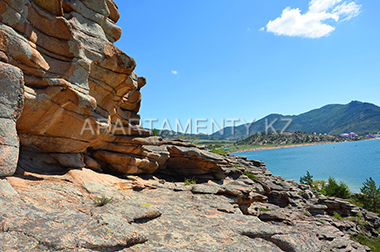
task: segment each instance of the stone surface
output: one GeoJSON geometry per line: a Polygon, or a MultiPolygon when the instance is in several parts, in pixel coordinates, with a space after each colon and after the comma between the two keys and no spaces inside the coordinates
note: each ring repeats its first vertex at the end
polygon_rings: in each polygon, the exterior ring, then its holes
{"type": "MultiPolygon", "coordinates": [[[[290,251],[294,252],[315,251],[370,251],[368,248],[350,239],[351,235],[361,234],[370,227],[363,227],[358,221],[348,218],[341,220],[327,214],[314,216],[308,213],[306,208],[286,207],[248,197],[256,191],[258,181],[248,182],[244,175],[235,178],[227,176],[223,181],[213,180],[193,185],[186,185],[182,182],[171,182],[155,176],[123,176],[123,178],[95,172],[89,169],[83,168],[70,170],[63,175],[44,175],[27,172],[23,174],[0,179],[0,251],[179,251],[290,251]],[[110,198],[112,200],[103,206],[96,205],[94,199],[110,198]],[[244,205],[250,205],[248,214],[244,214],[244,205]]],[[[265,175],[260,183],[272,185],[278,180],[275,176],[265,175]]],[[[296,182],[290,182],[290,191],[299,189],[296,182]]],[[[380,220],[377,215],[366,214],[373,220],[380,220]]],[[[331,201],[335,200],[343,204],[345,200],[330,198],[331,201]]],[[[311,201],[305,198],[305,206],[311,205],[311,201]]],[[[369,221],[363,213],[361,222],[369,221]]],[[[319,198],[312,197],[317,203],[319,198]]]]}
{"type": "Polygon", "coordinates": [[[19,139],[16,130],[16,120],[20,117],[24,99],[23,97],[24,89],[24,84],[23,75],[20,69],[9,64],[0,62],[0,177],[5,176],[13,175],[16,169],[19,155],[19,139]]]}
{"type": "MultiPolygon", "coordinates": [[[[69,0],[42,1],[38,0],[8,0],[0,2],[0,60],[7,63],[1,63],[1,105],[0,109],[1,123],[1,139],[7,135],[6,140],[0,142],[2,150],[0,176],[13,174],[18,157],[18,140],[14,125],[18,116],[17,127],[23,151],[20,156],[27,152],[25,159],[44,153],[51,153],[57,166],[69,168],[84,167],[84,160],[78,160],[76,156],[85,154],[96,161],[89,164],[95,169],[104,168],[126,173],[150,173],[158,168],[159,163],[147,156],[152,154],[147,150],[137,151],[144,144],[140,141],[130,141],[128,151],[122,143],[115,149],[113,145],[127,137],[148,137],[151,133],[138,125],[141,96],[140,89],[146,84],[146,80],[133,72],[137,62],[112,44],[121,37],[121,30],[115,23],[120,15],[113,0],[93,0],[89,1],[69,0]],[[113,162],[115,155],[125,156],[113,162]],[[126,157],[130,161],[119,167],[126,157]],[[25,102],[21,116],[22,100],[24,96],[25,102]],[[99,155],[93,155],[97,149],[99,155]]],[[[34,166],[23,161],[23,169],[34,170],[34,166]]]]}

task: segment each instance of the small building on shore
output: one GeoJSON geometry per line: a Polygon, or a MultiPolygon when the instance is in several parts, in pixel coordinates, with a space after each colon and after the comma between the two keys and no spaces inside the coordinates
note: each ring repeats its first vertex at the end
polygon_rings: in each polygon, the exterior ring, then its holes
{"type": "Polygon", "coordinates": [[[355,133],[353,132],[349,132],[351,133],[344,133],[339,135],[343,138],[355,138],[359,136],[355,133]]]}
{"type": "Polygon", "coordinates": [[[350,132],[349,137],[354,138],[358,137],[358,135],[356,133],[352,132],[350,132]]]}

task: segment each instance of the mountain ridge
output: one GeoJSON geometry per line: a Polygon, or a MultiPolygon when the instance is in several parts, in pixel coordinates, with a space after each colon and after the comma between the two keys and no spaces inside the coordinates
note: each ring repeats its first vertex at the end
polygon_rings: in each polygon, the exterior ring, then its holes
{"type": "Polygon", "coordinates": [[[247,131],[247,123],[234,128],[234,134],[232,134],[232,127],[227,127],[210,135],[211,138],[223,140],[240,140],[248,137],[256,133],[267,131],[279,130],[300,131],[308,133],[325,133],[335,135],[352,132],[362,135],[370,133],[377,133],[380,129],[380,107],[372,103],[357,101],[354,100],[347,104],[329,104],[322,107],[305,112],[298,115],[285,115],[274,113],[268,115],[255,122],[247,131]],[[292,124],[286,127],[290,120],[292,124]]]}

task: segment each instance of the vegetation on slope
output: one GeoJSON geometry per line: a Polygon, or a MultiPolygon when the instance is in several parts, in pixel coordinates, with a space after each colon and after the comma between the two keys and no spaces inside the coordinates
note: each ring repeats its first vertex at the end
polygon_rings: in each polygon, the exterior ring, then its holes
{"type": "Polygon", "coordinates": [[[357,101],[353,101],[348,104],[343,105],[339,104],[333,104],[309,111],[299,115],[293,115],[271,114],[257,121],[251,125],[248,133],[247,130],[248,125],[241,125],[234,128],[234,134],[232,134],[232,130],[230,127],[226,127],[222,135],[221,132],[217,132],[211,135],[212,137],[217,139],[240,140],[259,132],[265,132],[271,124],[275,130],[281,130],[285,129],[291,131],[300,131],[310,133],[316,132],[319,133],[326,133],[332,135],[338,135],[344,133],[354,132],[360,135],[364,135],[370,133],[375,133],[380,131],[380,107],[373,104],[357,101]],[[288,128],[284,128],[290,118],[292,122],[288,128]]]}
{"type": "MultiPolygon", "coordinates": [[[[339,197],[347,199],[350,198],[349,201],[354,204],[367,210],[380,214],[380,187],[376,187],[376,183],[371,177],[365,181],[360,189],[361,193],[352,195],[350,190],[346,184],[342,181],[338,184],[334,178],[330,177],[327,183],[324,181],[313,181],[313,176],[307,171],[306,175],[300,177],[300,183],[309,185],[314,188],[321,193],[327,196],[339,197]]],[[[370,238],[360,234],[351,238],[351,239],[369,247],[373,251],[380,251],[380,236],[370,238]]],[[[356,218],[358,222],[363,225],[367,224],[361,222],[361,215],[356,217],[346,217],[349,218],[356,218]]],[[[340,219],[344,219],[339,214],[335,212],[334,216],[340,219]]]]}
{"type": "Polygon", "coordinates": [[[346,140],[342,138],[343,137],[324,134],[312,134],[296,131],[298,132],[285,132],[281,135],[280,132],[276,132],[268,131],[270,132],[257,133],[245,139],[236,142],[237,145],[265,145],[269,144],[276,145],[299,144],[306,143],[330,142],[341,142],[346,140]]]}

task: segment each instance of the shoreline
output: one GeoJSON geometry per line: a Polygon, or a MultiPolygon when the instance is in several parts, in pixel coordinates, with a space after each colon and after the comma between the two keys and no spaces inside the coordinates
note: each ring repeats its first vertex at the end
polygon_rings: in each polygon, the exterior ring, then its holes
{"type": "MultiPolygon", "coordinates": [[[[238,150],[228,153],[231,154],[245,152],[259,151],[262,150],[278,149],[287,148],[300,147],[304,146],[319,145],[335,143],[345,143],[343,142],[318,142],[316,143],[311,143],[293,144],[285,145],[281,146],[265,147],[251,148],[239,150],[238,150]]],[[[364,139],[359,141],[373,140],[376,140],[380,138],[373,138],[371,139],[364,139]]]]}
{"type": "Polygon", "coordinates": [[[318,145],[325,144],[338,143],[336,142],[325,142],[321,143],[310,143],[296,144],[292,144],[280,146],[264,147],[251,148],[238,150],[235,151],[230,153],[229,154],[245,152],[258,151],[262,150],[277,149],[287,148],[298,147],[305,146],[318,145]]]}

